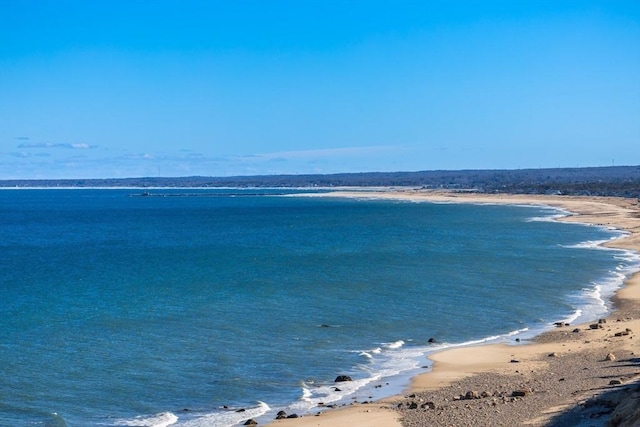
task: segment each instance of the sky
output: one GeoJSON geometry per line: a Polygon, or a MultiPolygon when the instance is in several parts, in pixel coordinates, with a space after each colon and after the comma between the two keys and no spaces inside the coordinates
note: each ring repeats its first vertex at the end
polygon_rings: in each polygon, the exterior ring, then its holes
{"type": "Polygon", "coordinates": [[[354,172],[611,166],[640,164],[640,0],[407,1],[403,0],[230,0],[226,1],[166,0],[0,0],[0,179],[35,179],[258,175],[354,172]]]}

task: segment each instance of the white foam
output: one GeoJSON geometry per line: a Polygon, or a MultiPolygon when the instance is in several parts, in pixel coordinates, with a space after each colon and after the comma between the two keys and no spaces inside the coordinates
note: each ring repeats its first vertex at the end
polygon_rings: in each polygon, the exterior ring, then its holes
{"type": "Polygon", "coordinates": [[[257,407],[247,409],[241,412],[237,412],[236,410],[230,410],[222,412],[217,412],[200,416],[194,418],[179,424],[179,426],[192,427],[229,427],[237,425],[248,419],[256,418],[270,411],[271,409],[268,404],[259,401],[257,407]]]}
{"type": "Polygon", "coordinates": [[[561,247],[571,249],[589,249],[610,250],[616,250],[614,249],[608,248],[602,245],[610,240],[606,239],[604,240],[591,240],[569,245],[558,245],[561,247]]]}
{"type": "Polygon", "coordinates": [[[430,353],[448,348],[475,345],[495,341],[507,341],[515,335],[530,331],[527,327],[503,334],[455,344],[445,343],[420,346],[405,346],[404,340],[387,343],[372,350],[353,351],[363,357],[363,363],[357,367],[358,371],[353,375],[354,380],[345,382],[316,384],[302,383],[302,395],[298,401],[284,408],[288,412],[303,414],[321,410],[323,406],[330,404],[348,404],[353,400],[363,396],[367,401],[370,396],[374,395],[378,398],[401,392],[408,384],[410,379],[424,369],[424,365],[429,363],[425,358],[430,353]],[[389,382],[393,382],[393,386],[387,387],[389,382]],[[381,389],[384,383],[386,389],[381,389]],[[406,382],[399,383],[400,379],[406,382]]]}
{"type": "Polygon", "coordinates": [[[531,217],[526,219],[525,222],[555,222],[557,219],[565,217],[569,215],[567,212],[563,212],[565,213],[560,213],[547,215],[545,216],[531,217]]]}
{"type": "Polygon", "coordinates": [[[174,414],[170,412],[164,412],[149,416],[139,416],[132,419],[121,419],[115,421],[114,425],[118,426],[137,427],[166,427],[174,424],[178,421],[178,417],[174,414]]]}
{"type": "Polygon", "coordinates": [[[406,343],[402,340],[398,340],[398,341],[391,343],[385,345],[386,348],[392,349],[396,349],[401,347],[406,343]]]}
{"type": "MultiPolygon", "coordinates": [[[[581,309],[576,309],[571,315],[561,321],[562,323],[566,323],[570,324],[573,323],[582,316],[583,310],[581,309]]],[[[554,324],[556,323],[555,321],[554,324]]]]}
{"type": "Polygon", "coordinates": [[[524,328],[516,330],[503,334],[490,336],[476,340],[472,340],[461,343],[451,344],[444,344],[442,348],[455,347],[460,347],[476,345],[496,341],[502,341],[519,334],[529,331],[529,328],[524,328]]]}

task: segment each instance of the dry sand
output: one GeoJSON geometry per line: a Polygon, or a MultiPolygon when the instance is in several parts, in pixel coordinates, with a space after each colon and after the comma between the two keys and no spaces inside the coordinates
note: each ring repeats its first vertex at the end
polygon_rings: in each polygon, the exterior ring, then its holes
{"type": "MultiPolygon", "coordinates": [[[[372,427],[457,426],[640,426],[640,272],[626,282],[614,297],[615,311],[605,319],[595,320],[590,324],[562,326],[538,336],[529,343],[518,345],[496,344],[449,349],[428,356],[434,363],[432,370],[415,378],[404,396],[396,396],[376,402],[358,403],[314,415],[275,421],[270,425],[287,427],[328,426],[372,427]]],[[[640,251],[640,203],[633,199],[550,196],[492,195],[411,190],[378,192],[332,192],[331,196],[461,203],[475,203],[545,205],[566,209],[571,215],[560,219],[608,226],[628,231],[628,235],[607,243],[607,246],[640,251]]]]}

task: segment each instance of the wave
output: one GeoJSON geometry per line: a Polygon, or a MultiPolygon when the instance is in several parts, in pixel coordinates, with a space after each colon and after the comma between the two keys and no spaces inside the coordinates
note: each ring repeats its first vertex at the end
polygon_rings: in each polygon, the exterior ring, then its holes
{"type": "Polygon", "coordinates": [[[554,322],[554,326],[555,324],[556,323],[560,323],[569,324],[573,323],[582,316],[584,310],[580,309],[576,309],[572,314],[565,318],[560,320],[559,322],[554,322]]]}
{"type": "Polygon", "coordinates": [[[494,342],[505,341],[509,338],[529,331],[528,327],[523,328],[508,332],[504,334],[494,335],[479,339],[458,343],[451,344],[447,343],[442,344],[437,350],[442,350],[447,348],[460,347],[470,346],[489,343],[490,342],[494,342]]]}
{"type": "MultiPolygon", "coordinates": [[[[556,222],[558,219],[569,216],[570,214],[569,212],[560,210],[561,211],[559,213],[549,214],[550,215],[532,217],[525,219],[525,222],[556,222]]],[[[554,213],[560,211],[554,209],[554,213]]]]}
{"type": "Polygon", "coordinates": [[[264,402],[258,401],[258,406],[242,410],[236,410],[230,409],[223,412],[218,412],[202,415],[179,424],[179,426],[190,427],[227,427],[240,424],[244,421],[257,418],[271,411],[270,406],[264,402]]]}
{"type": "Polygon", "coordinates": [[[319,384],[308,382],[301,382],[301,396],[298,401],[284,408],[288,412],[292,412],[301,414],[317,412],[327,405],[346,405],[355,400],[374,400],[403,392],[413,377],[432,365],[426,358],[429,354],[450,348],[476,345],[491,342],[508,342],[516,335],[527,332],[530,328],[522,328],[502,334],[489,336],[484,338],[457,343],[447,343],[415,345],[407,346],[405,340],[398,340],[367,350],[357,350],[351,351],[362,357],[363,362],[348,374],[353,376],[353,381],[324,383],[319,384]]]}
{"type": "Polygon", "coordinates": [[[616,249],[607,247],[602,245],[610,241],[610,239],[605,239],[601,240],[590,240],[582,242],[576,244],[564,245],[562,244],[558,246],[569,249],[590,249],[607,250],[611,250],[615,251],[616,249]]]}
{"type": "Polygon", "coordinates": [[[640,260],[640,257],[628,257],[629,264],[619,264],[614,271],[610,271],[609,275],[597,281],[593,282],[591,287],[583,288],[580,292],[567,296],[571,305],[578,307],[564,322],[569,323],[585,323],[605,316],[609,314],[611,310],[611,299],[617,290],[623,286],[625,281],[633,272],[638,271],[639,264],[631,261],[640,260]]]}
{"type": "Polygon", "coordinates": [[[229,427],[237,425],[251,418],[257,418],[271,411],[269,405],[263,402],[258,402],[257,406],[247,409],[243,408],[227,409],[210,413],[198,414],[190,414],[182,419],[170,412],[163,412],[158,414],[147,416],[140,416],[129,419],[120,419],[115,421],[111,426],[118,427],[167,427],[171,426],[182,427],[229,427]]]}
{"type": "Polygon", "coordinates": [[[174,414],[170,412],[163,412],[149,416],[139,416],[132,419],[120,419],[115,421],[114,426],[123,427],[166,427],[174,424],[178,421],[178,417],[174,414]]]}
{"type": "Polygon", "coordinates": [[[403,340],[398,340],[398,341],[391,343],[385,345],[386,348],[393,349],[401,348],[405,343],[403,340]]]}

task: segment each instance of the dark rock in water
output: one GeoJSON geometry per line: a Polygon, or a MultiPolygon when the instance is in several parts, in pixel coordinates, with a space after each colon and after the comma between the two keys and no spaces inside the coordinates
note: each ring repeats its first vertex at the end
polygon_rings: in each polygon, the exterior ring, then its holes
{"type": "Polygon", "coordinates": [[[237,413],[245,412],[245,409],[243,408],[236,410],[237,413]]]}
{"type": "Polygon", "coordinates": [[[281,410],[281,411],[278,412],[275,419],[285,419],[287,416],[286,412],[281,410]]]}
{"type": "Polygon", "coordinates": [[[333,387],[333,390],[337,392],[343,391],[341,389],[337,387],[333,387]]]}
{"type": "Polygon", "coordinates": [[[428,341],[428,343],[435,343],[436,341],[436,339],[434,338],[429,338],[428,341]]]}
{"type": "Polygon", "coordinates": [[[319,326],[322,328],[328,328],[331,326],[327,324],[323,324],[319,326]]]}
{"type": "Polygon", "coordinates": [[[286,417],[289,419],[298,418],[298,415],[296,414],[292,414],[286,417]]]}
{"type": "Polygon", "coordinates": [[[250,419],[246,421],[243,425],[256,425],[259,423],[253,419],[250,419]]]}
{"type": "Polygon", "coordinates": [[[556,322],[553,324],[557,327],[562,327],[566,324],[563,322],[556,322]]]}
{"type": "Polygon", "coordinates": [[[344,382],[353,381],[351,377],[347,375],[340,375],[338,376],[337,376],[334,382],[344,382]]]}

